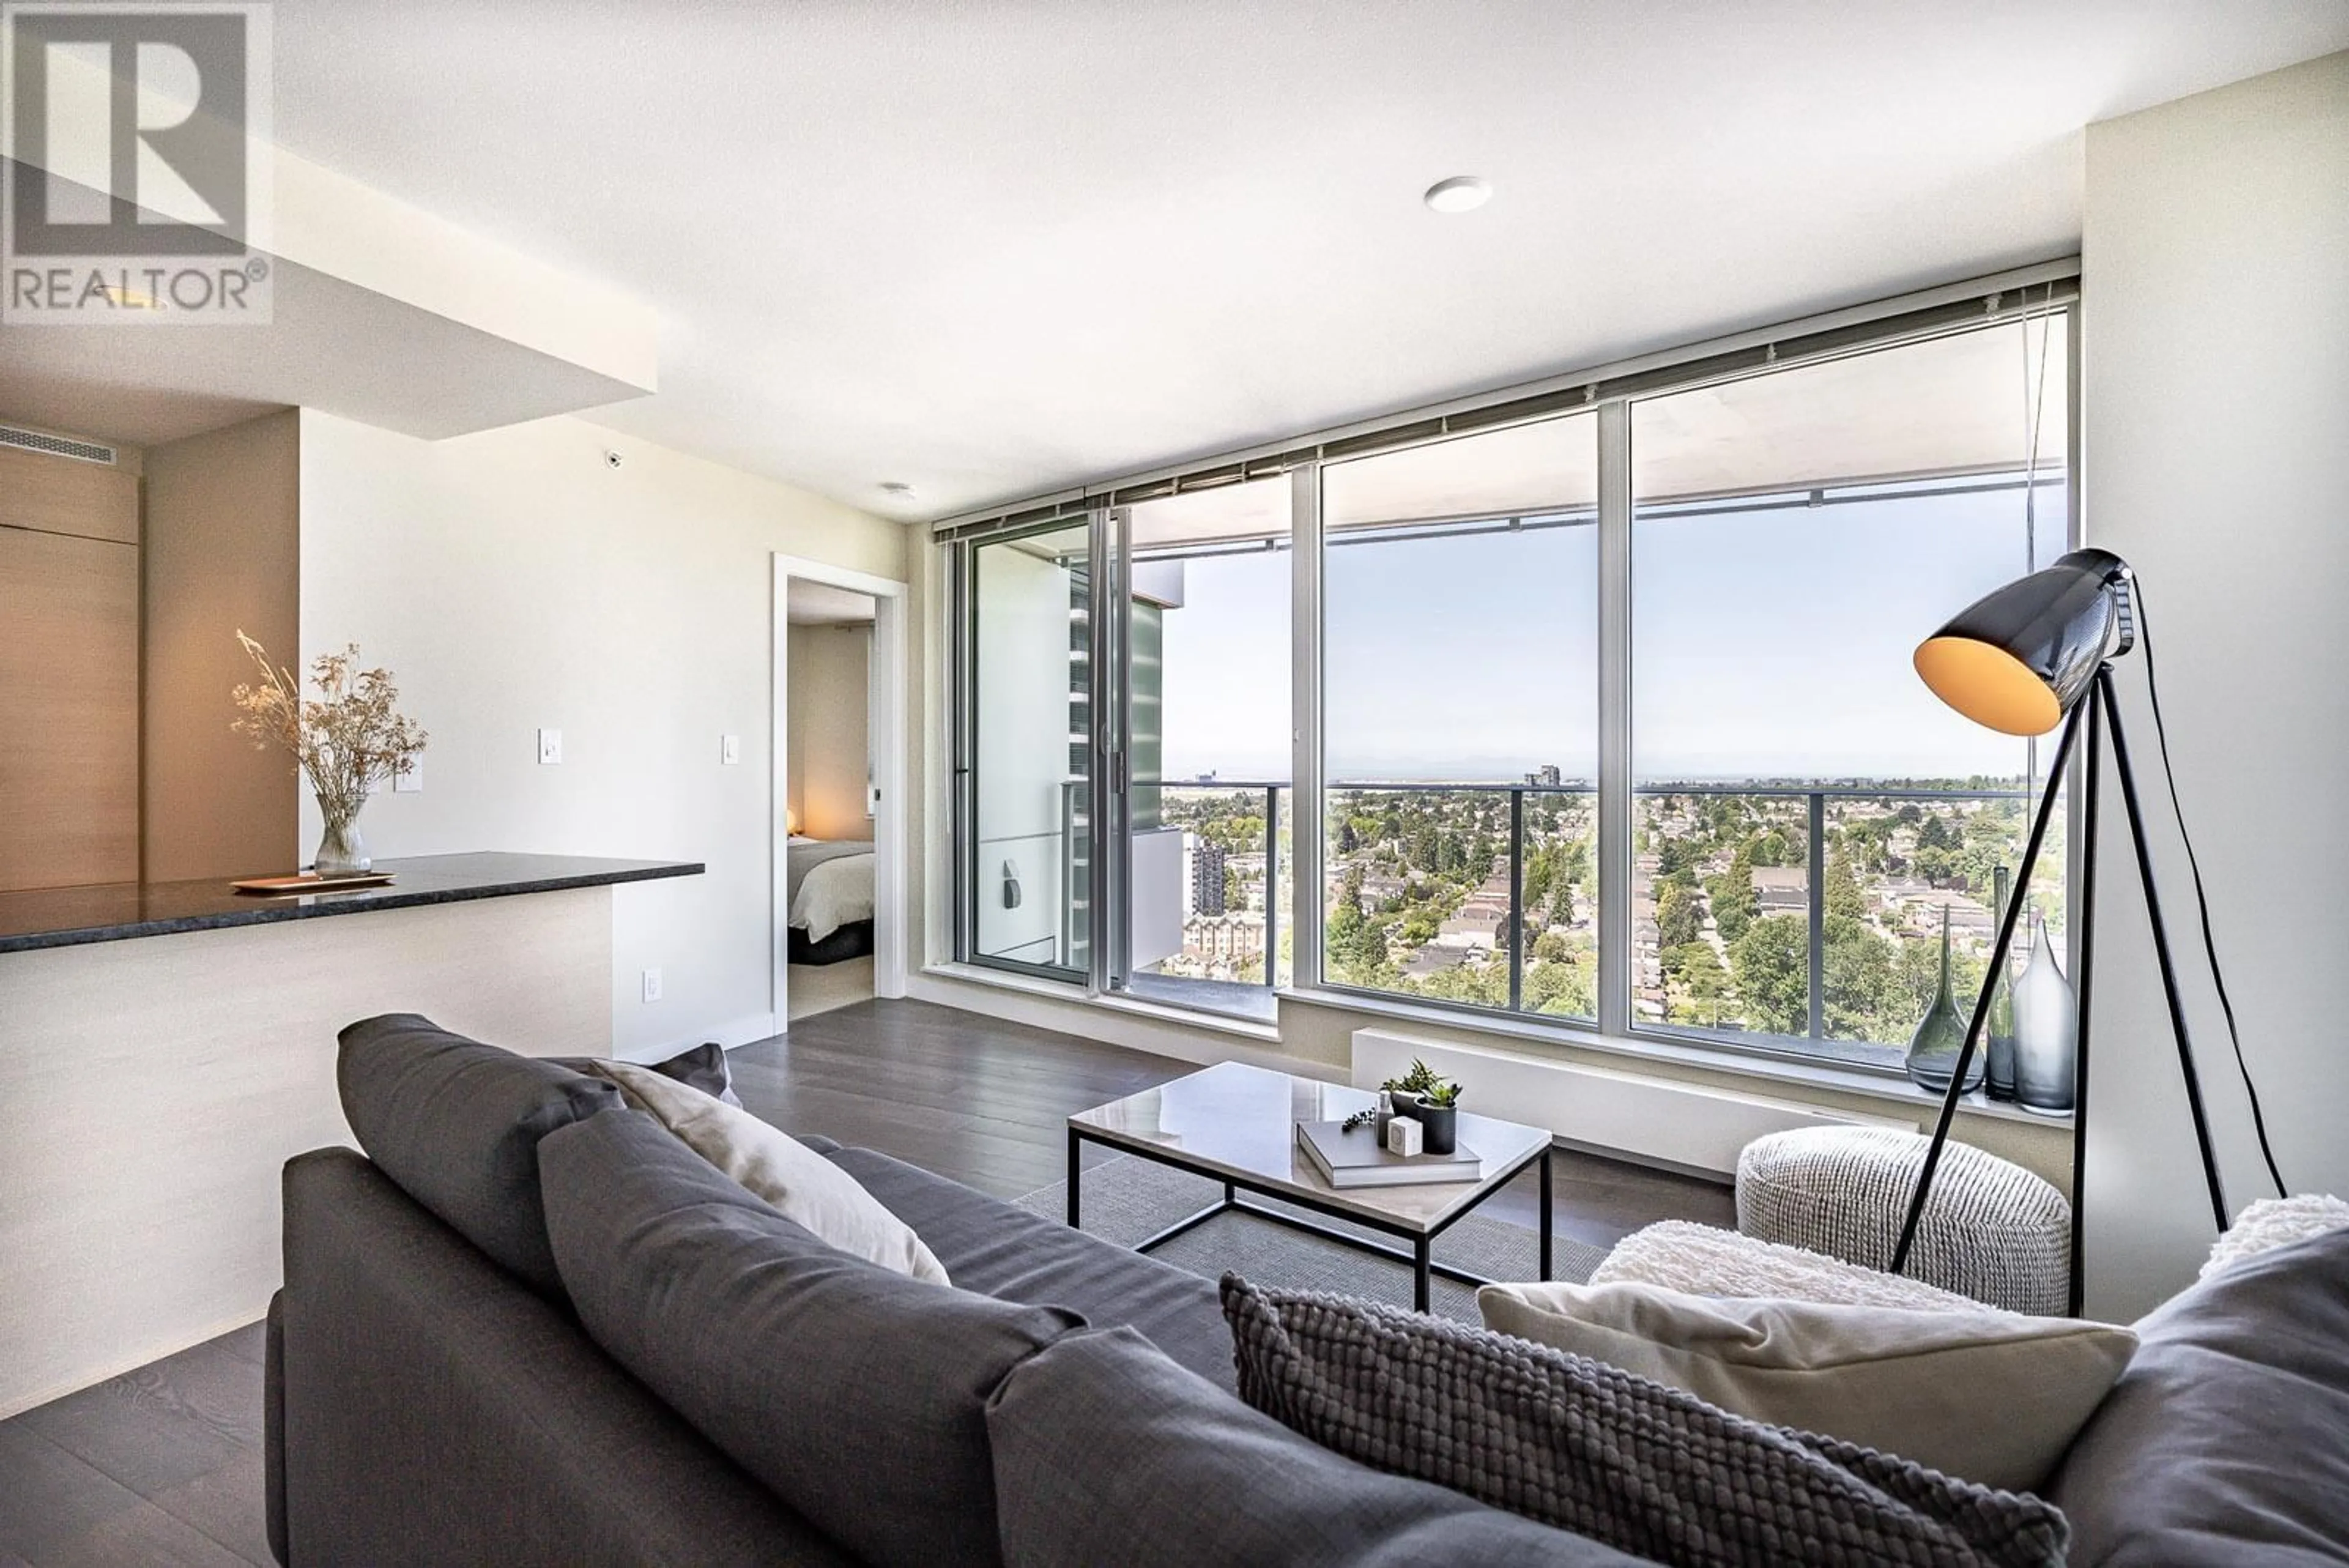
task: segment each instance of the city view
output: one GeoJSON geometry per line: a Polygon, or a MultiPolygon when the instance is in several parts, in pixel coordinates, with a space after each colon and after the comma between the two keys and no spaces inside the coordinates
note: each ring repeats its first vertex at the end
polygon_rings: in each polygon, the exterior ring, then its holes
{"type": "MultiPolygon", "coordinates": [[[[1805,1048],[1884,1064],[1896,1057],[1938,987],[1946,917],[1953,992],[1962,1006],[1980,983],[1994,929],[1997,876],[2018,869],[2032,803],[2020,778],[1967,777],[1660,783],[1636,794],[1630,966],[1635,1024],[1805,1039],[1805,1048]],[[1821,835],[1816,929],[1811,885],[1813,825],[1821,835]],[[1815,942],[1821,984],[1815,1019],[1810,980],[1815,942]]],[[[1516,784],[1390,784],[1333,786],[1327,794],[1326,978],[1336,984],[1477,1006],[1589,1019],[1597,1008],[1596,793],[1546,766],[1516,784]],[[1513,908],[1522,910],[1522,956],[1512,953],[1513,908]]],[[[1260,984],[1266,981],[1267,866],[1274,867],[1273,907],[1288,898],[1288,789],[1201,783],[1164,788],[1164,820],[1186,833],[1185,949],[1157,967],[1163,974],[1260,984]],[[1279,805],[1268,846],[1268,794],[1279,805]]],[[[2063,819],[2059,813],[2025,899],[2060,947],[2063,922],[2063,819]]],[[[1287,981],[1292,939],[1276,917],[1272,961],[1287,981]]]]}

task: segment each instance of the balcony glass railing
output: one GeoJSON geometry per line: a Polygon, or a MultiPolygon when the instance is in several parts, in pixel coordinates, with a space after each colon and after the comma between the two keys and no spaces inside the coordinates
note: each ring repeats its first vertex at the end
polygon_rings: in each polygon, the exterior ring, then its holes
{"type": "MultiPolygon", "coordinates": [[[[1997,873],[2019,864],[2033,796],[2014,788],[1885,789],[1878,786],[1644,785],[1635,794],[1630,1004],[1634,1028],[1730,1039],[1758,1047],[1892,1068],[1939,984],[1943,913],[1948,912],[1953,995],[1962,1012],[1976,995],[1995,930],[1997,873]]],[[[2059,812],[2026,898],[2061,945],[2065,880],[2063,817],[2059,812]]]]}
{"type": "Polygon", "coordinates": [[[1278,782],[1137,780],[1133,792],[1133,969],[1130,987],[1138,993],[1211,1007],[1226,1000],[1252,1016],[1267,1011],[1270,989],[1291,981],[1293,883],[1289,869],[1288,785],[1278,782]],[[1255,999],[1234,995],[1234,987],[1261,988],[1266,994],[1255,999]]]}
{"type": "Polygon", "coordinates": [[[1488,1009],[1529,1012],[1588,1020],[1596,1016],[1596,794],[1585,785],[1349,783],[1327,790],[1324,980],[1337,985],[1488,1009]]]}
{"type": "MultiPolygon", "coordinates": [[[[1640,787],[1634,795],[1630,984],[1632,1029],[1892,1069],[1939,981],[1942,913],[1948,911],[1954,992],[1961,1009],[1976,992],[1994,929],[1996,875],[2018,863],[2033,795],[2021,788],[1885,788],[1875,785],[1679,784],[1640,787]]],[[[1595,1022],[1599,975],[1597,794],[1588,784],[1339,783],[1326,791],[1324,984],[1485,1010],[1595,1022]]],[[[1279,781],[1144,782],[1136,791],[1135,928],[1137,993],[1257,1015],[1293,976],[1291,788],[1279,781]],[[1140,841],[1164,834],[1154,858],[1140,841]]],[[[2065,853],[2060,809],[2026,898],[2062,951],[2065,853]]]]}

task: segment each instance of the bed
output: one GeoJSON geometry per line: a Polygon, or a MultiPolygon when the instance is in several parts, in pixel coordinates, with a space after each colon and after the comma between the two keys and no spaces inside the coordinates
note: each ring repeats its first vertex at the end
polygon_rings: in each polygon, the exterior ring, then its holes
{"type": "Polygon", "coordinates": [[[828,965],[867,955],[874,951],[874,857],[870,841],[827,841],[794,835],[787,842],[787,961],[793,964],[828,965]]]}

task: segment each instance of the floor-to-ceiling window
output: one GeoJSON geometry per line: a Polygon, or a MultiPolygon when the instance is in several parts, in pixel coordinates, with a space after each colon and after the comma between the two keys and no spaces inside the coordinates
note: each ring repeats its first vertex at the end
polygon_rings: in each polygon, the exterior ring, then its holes
{"type": "MultiPolygon", "coordinates": [[[[955,545],[973,675],[966,752],[977,776],[961,871],[976,908],[966,955],[1040,967],[1154,1001],[1270,1019],[1270,992],[1291,983],[1362,999],[1598,1028],[1624,1040],[1681,1038],[1889,1070],[1939,981],[1945,928],[1956,989],[1977,984],[2044,761],[2033,744],[1989,734],[1940,707],[1909,667],[1915,642],[1975,596],[2059,555],[2070,540],[2068,283],[2062,293],[1935,305],[1881,331],[1840,322],[1786,356],[1761,343],[1387,431],[1372,431],[1175,481],[1102,493],[1085,515],[1007,539],[982,523],[955,545]],[[1050,833],[1061,846],[1046,896],[1061,939],[1002,905],[1009,842],[1050,833]],[[1058,741],[1044,806],[1041,622],[1057,618],[1058,741]],[[1095,689],[1115,720],[1087,736],[1095,689]]],[[[2060,820],[2023,898],[2061,941],[2067,860],[2060,820]]]]}
{"type": "Polygon", "coordinates": [[[1485,1008],[1596,1017],[1597,418],[1584,412],[1328,464],[1323,471],[1324,983],[1485,1008]]]}
{"type": "MultiPolygon", "coordinates": [[[[2044,317],[1644,400],[1631,405],[1631,763],[1633,813],[1630,1008],[1634,1027],[1733,1035],[1777,1048],[1892,1065],[1938,986],[1945,921],[1956,991],[1971,999],[1992,941],[2002,869],[2013,874],[2038,780],[2032,744],[1977,727],[1943,706],[1912,673],[1915,644],[1954,610],[2065,549],[2064,322],[2044,317]]],[[[2029,898],[2060,929],[2064,838],[2058,826],[2029,898]]]]}

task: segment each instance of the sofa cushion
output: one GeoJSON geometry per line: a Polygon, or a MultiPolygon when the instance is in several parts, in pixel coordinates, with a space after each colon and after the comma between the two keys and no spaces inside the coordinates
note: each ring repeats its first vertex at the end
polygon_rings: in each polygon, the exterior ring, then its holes
{"type": "Polygon", "coordinates": [[[1176,1363],[1228,1390],[1235,1386],[1231,1342],[1214,1282],[1189,1272],[1114,1245],[873,1150],[851,1148],[832,1156],[835,1163],[919,1234],[957,1285],[1007,1301],[1071,1307],[1096,1326],[1128,1325],[1135,1328],[1176,1363]]]}
{"type": "Polygon", "coordinates": [[[2061,1562],[2066,1533],[2062,1515],[2035,1498],[1990,1490],[1844,1441],[1754,1423],[1674,1389],[1573,1354],[1381,1304],[1309,1293],[1264,1291],[1226,1274],[1223,1288],[1237,1348],[1242,1397],[1297,1430],[1368,1465],[1454,1487],[1475,1498],[1665,1563],[1696,1568],[1776,1568],[1782,1564],[1904,1563],[1915,1568],[2044,1568],[2061,1562]]]}
{"type": "Polygon", "coordinates": [[[1000,1560],[985,1403],[1010,1369],[1083,1321],[1073,1313],[999,1302],[966,1291],[917,1282],[832,1249],[709,1165],[642,1113],[618,1108],[550,1137],[540,1158],[550,1241],[583,1325],[606,1351],[793,1509],[866,1561],[888,1565],[988,1563],[1000,1560]]]}
{"type": "Polygon", "coordinates": [[[2079,1437],[2048,1490],[2074,1521],[2077,1568],[2180,1568],[2254,1562],[2283,1567],[2349,1562],[2349,1231],[2338,1231],[2229,1264],[2138,1322],[2139,1347],[2127,1370],[2079,1437]]]}
{"type": "Polygon", "coordinates": [[[616,1088],[548,1061],[529,1058],[452,1033],[415,1014],[387,1014],[355,1023],[340,1032],[337,1080],[343,1111],[362,1149],[401,1189],[491,1258],[550,1299],[560,1300],[563,1288],[548,1245],[538,1179],[537,1148],[545,1134],[621,1104],[616,1088]]]}
{"type": "Polygon", "coordinates": [[[1764,1423],[1831,1435],[1988,1486],[2021,1491],[2041,1485],[2125,1368],[2137,1341],[2127,1328],[2075,1319],[2027,1317],[1978,1305],[1958,1312],[1702,1296],[1629,1282],[1592,1286],[1560,1283],[1491,1284],[1477,1293],[1485,1327],[1619,1367],[1764,1423]]]}
{"type": "Polygon", "coordinates": [[[1195,1568],[1211,1563],[1395,1567],[1439,1563],[1459,1568],[1540,1563],[1565,1568],[1610,1568],[1636,1562],[1612,1550],[1496,1510],[1444,1488],[1377,1472],[1303,1438],[1177,1366],[1130,1327],[1070,1334],[1021,1365],[1004,1382],[988,1410],[1006,1562],[1014,1568],[1195,1568]]]}

